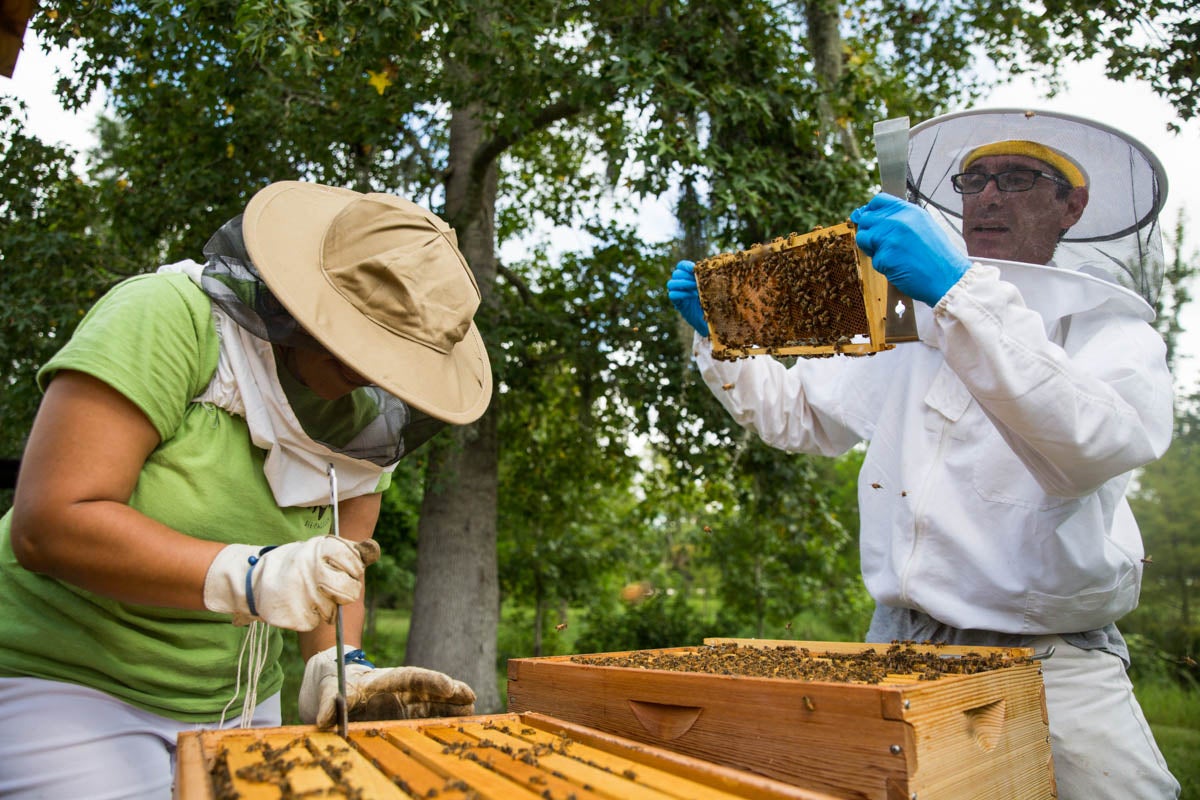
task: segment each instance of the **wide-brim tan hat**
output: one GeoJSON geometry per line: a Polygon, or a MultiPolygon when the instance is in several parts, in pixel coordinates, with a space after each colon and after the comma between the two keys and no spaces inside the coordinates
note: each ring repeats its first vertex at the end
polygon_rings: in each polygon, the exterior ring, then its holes
{"type": "Polygon", "coordinates": [[[368,380],[426,414],[452,424],[467,424],[481,417],[490,402],[493,381],[486,349],[473,319],[482,298],[472,272],[458,248],[454,231],[439,217],[413,203],[390,194],[358,192],[306,182],[286,181],[268,185],[252,198],[243,214],[243,237],[248,254],[270,290],[300,325],[343,363],[368,380]]]}

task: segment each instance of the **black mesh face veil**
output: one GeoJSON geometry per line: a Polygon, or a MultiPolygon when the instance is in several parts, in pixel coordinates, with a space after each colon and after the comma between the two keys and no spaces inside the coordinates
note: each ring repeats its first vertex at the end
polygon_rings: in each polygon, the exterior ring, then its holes
{"type": "MultiPolygon", "coordinates": [[[[201,288],[209,298],[242,328],[260,338],[278,346],[323,351],[324,347],[304,330],[272,293],[250,259],[242,235],[242,219],[240,215],[225,223],[210,239],[202,250],[206,259],[201,280],[201,288]]],[[[334,451],[381,466],[389,466],[436,434],[446,424],[413,408],[402,400],[373,385],[355,390],[355,403],[366,407],[370,413],[361,415],[368,420],[348,441],[332,442],[311,435],[312,427],[298,409],[294,409],[302,425],[312,438],[334,451]]]]}
{"type": "Polygon", "coordinates": [[[203,249],[206,260],[201,285],[207,295],[243,328],[260,338],[282,346],[319,350],[323,349],[297,322],[273,295],[254,266],[245,247],[242,235],[242,219],[240,215],[228,221],[212,236],[203,249]]]}
{"type": "Polygon", "coordinates": [[[1031,142],[1061,152],[1079,167],[1086,179],[1089,200],[1080,219],[1065,232],[1054,254],[1053,265],[1103,277],[1141,295],[1153,308],[1157,300],[1165,268],[1158,217],[1167,196],[1166,174],[1157,158],[1135,139],[1107,126],[1085,119],[1057,113],[1014,109],[981,109],[945,115],[915,126],[910,133],[908,171],[910,199],[928,209],[958,241],[962,241],[963,196],[955,191],[950,176],[963,171],[964,159],[980,147],[999,142],[1031,142]]]}

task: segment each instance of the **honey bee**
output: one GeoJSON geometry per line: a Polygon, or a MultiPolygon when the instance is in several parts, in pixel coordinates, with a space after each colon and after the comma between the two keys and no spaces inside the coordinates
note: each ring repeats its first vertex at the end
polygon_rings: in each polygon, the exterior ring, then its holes
{"type": "Polygon", "coordinates": [[[1154,563],[1151,555],[1147,554],[1146,556],[1140,559],[1142,563],[1149,565],[1154,563]]]}
{"type": "Polygon", "coordinates": [[[726,390],[730,390],[734,387],[735,383],[725,383],[722,385],[722,389],[726,390]]]}
{"type": "Polygon", "coordinates": [[[560,632],[564,630],[568,627],[568,623],[564,622],[556,625],[555,630],[560,632]]]}
{"type": "Polygon", "coordinates": [[[881,489],[882,485],[876,482],[874,482],[870,484],[871,488],[876,489],[881,489]]]}

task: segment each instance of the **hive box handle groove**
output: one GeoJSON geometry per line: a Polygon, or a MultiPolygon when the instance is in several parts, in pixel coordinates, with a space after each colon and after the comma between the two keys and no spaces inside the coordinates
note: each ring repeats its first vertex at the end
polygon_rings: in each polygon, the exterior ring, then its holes
{"type": "Polygon", "coordinates": [[[1005,699],[1000,699],[995,701],[962,711],[967,719],[968,732],[978,746],[986,752],[993,750],[1000,741],[1003,733],[1006,715],[1005,699]]]}
{"type": "Polygon", "coordinates": [[[686,733],[694,724],[699,717],[701,711],[701,707],[684,706],[629,700],[628,704],[634,716],[646,731],[655,737],[664,740],[673,740],[686,733]]]}

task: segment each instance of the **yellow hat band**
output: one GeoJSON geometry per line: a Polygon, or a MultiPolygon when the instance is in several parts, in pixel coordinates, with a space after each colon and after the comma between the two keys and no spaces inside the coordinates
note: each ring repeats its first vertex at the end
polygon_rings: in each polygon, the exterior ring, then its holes
{"type": "Polygon", "coordinates": [[[965,170],[978,159],[989,156],[1006,155],[1016,155],[1030,157],[1044,162],[1060,172],[1073,188],[1087,186],[1087,179],[1082,169],[1072,160],[1063,153],[1036,142],[1023,140],[1006,140],[983,145],[972,150],[963,160],[961,168],[965,170]]]}

